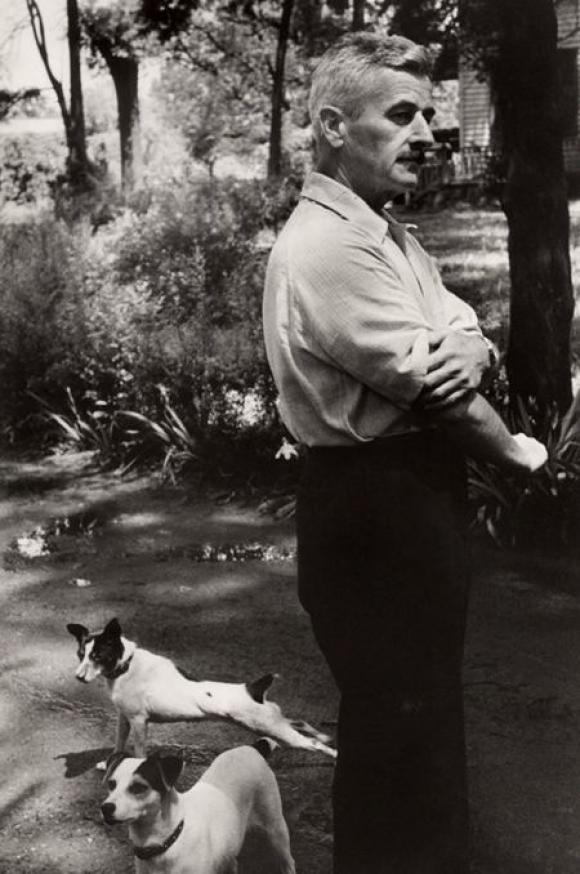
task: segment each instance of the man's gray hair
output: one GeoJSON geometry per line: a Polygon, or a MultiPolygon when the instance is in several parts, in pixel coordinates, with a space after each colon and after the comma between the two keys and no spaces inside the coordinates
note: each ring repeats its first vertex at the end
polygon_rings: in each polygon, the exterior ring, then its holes
{"type": "Polygon", "coordinates": [[[432,72],[432,57],[427,49],[402,36],[384,36],[369,32],[353,32],[342,37],[324,53],[313,74],[309,100],[309,110],[315,141],[319,141],[321,135],[320,122],[320,111],[323,105],[332,105],[342,110],[348,117],[355,118],[363,110],[365,101],[372,93],[377,70],[385,68],[407,72],[419,76],[430,76],[432,72]]]}

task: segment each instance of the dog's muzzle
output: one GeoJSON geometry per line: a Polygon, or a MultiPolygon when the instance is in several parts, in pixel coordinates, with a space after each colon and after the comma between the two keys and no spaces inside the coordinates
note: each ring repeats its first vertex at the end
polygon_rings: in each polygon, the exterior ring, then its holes
{"type": "Polygon", "coordinates": [[[101,810],[102,816],[105,823],[109,825],[113,825],[116,823],[115,814],[116,807],[114,803],[108,802],[102,803],[101,810]]]}

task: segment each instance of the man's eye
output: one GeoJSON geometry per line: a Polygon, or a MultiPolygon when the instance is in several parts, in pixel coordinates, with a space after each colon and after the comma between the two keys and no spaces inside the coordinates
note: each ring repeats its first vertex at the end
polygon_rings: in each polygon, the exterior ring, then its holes
{"type": "Polygon", "coordinates": [[[396,112],[389,115],[390,120],[396,124],[400,126],[405,126],[411,124],[413,120],[415,113],[408,110],[401,110],[396,112]]]}
{"type": "Polygon", "coordinates": [[[135,784],[131,784],[128,788],[128,790],[131,794],[138,795],[146,794],[147,788],[144,784],[139,783],[135,784]]]}

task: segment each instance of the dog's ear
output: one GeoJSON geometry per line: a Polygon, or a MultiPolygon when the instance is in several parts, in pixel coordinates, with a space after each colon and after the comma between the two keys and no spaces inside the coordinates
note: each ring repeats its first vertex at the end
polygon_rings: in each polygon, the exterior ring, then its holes
{"type": "Polygon", "coordinates": [[[66,627],[70,634],[71,634],[75,637],[79,644],[89,635],[89,630],[84,626],[80,624],[74,623],[69,623],[66,627]]]}
{"type": "Polygon", "coordinates": [[[157,752],[151,754],[136,770],[151,786],[156,791],[163,795],[172,787],[174,786],[183,768],[183,761],[181,757],[172,755],[165,755],[157,752]]]}
{"type": "Polygon", "coordinates": [[[174,755],[159,756],[159,766],[165,782],[168,787],[173,787],[177,781],[182,771],[184,764],[183,760],[180,756],[174,755]]]}
{"type": "Polygon", "coordinates": [[[103,631],[103,635],[110,637],[120,637],[122,633],[120,624],[117,618],[115,617],[108,622],[103,631]]]}
{"type": "Polygon", "coordinates": [[[107,781],[119,765],[121,761],[128,757],[128,754],[123,751],[113,752],[109,757],[106,762],[106,768],[105,773],[103,777],[103,784],[107,781]]]}

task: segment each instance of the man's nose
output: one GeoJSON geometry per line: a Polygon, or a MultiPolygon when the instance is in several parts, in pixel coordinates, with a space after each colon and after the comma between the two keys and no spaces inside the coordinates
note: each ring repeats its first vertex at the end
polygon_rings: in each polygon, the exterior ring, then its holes
{"type": "Polygon", "coordinates": [[[426,145],[432,145],[434,141],[433,133],[429,124],[424,116],[421,112],[417,112],[414,119],[410,138],[413,143],[426,145]]]}

